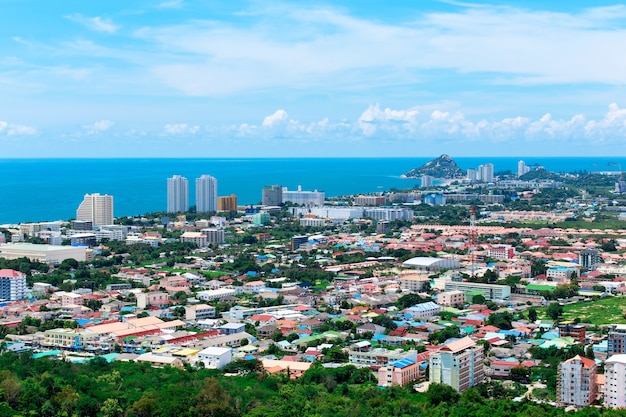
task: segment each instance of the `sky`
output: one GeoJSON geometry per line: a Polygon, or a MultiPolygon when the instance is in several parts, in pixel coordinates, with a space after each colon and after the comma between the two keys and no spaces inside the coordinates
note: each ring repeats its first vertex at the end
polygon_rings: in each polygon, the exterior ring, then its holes
{"type": "Polygon", "coordinates": [[[0,0],[0,158],[59,157],[325,157],[434,156],[444,153],[454,156],[626,156],[626,4],[603,1],[485,1],[471,2],[415,0],[373,1],[205,1],[171,0],[158,1],[0,0]]]}

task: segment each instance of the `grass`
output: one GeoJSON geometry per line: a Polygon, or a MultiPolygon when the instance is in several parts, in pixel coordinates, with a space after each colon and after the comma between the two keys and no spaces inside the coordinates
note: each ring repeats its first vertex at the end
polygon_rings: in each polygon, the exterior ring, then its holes
{"type": "MultiPolygon", "coordinates": [[[[626,318],[623,317],[626,312],[626,297],[609,297],[604,299],[599,299],[595,301],[587,301],[563,306],[563,314],[559,321],[570,321],[579,318],[580,322],[597,325],[608,324],[626,324],[626,318]]],[[[545,308],[537,310],[540,318],[548,319],[545,308]]]]}

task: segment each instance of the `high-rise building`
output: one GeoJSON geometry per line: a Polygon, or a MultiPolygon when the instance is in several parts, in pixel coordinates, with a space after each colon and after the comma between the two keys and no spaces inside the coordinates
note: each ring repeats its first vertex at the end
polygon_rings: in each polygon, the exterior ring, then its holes
{"type": "Polygon", "coordinates": [[[525,174],[529,172],[530,172],[530,167],[526,166],[525,162],[522,160],[518,161],[517,177],[520,177],[525,174]]]}
{"type": "Polygon", "coordinates": [[[588,248],[590,249],[585,249],[580,252],[578,256],[579,260],[579,264],[582,268],[587,269],[593,269],[599,264],[603,262],[602,258],[598,250],[593,248],[588,248]]]}
{"type": "Polygon", "coordinates": [[[626,408],[626,354],[613,355],[605,361],[605,388],[604,403],[607,407],[614,408],[626,408]]]}
{"type": "Polygon", "coordinates": [[[113,223],[113,197],[108,195],[100,195],[98,192],[93,194],[85,194],[83,201],[80,204],[76,212],[76,220],[80,221],[91,222],[93,226],[109,225],[113,223]]]}
{"type": "Polygon", "coordinates": [[[209,212],[215,212],[218,210],[217,201],[217,179],[209,175],[203,175],[196,179],[196,210],[198,213],[209,212]]]}
{"type": "Polygon", "coordinates": [[[425,188],[432,187],[433,183],[434,177],[427,175],[422,175],[421,177],[420,186],[421,188],[425,188]]]}
{"type": "Polygon", "coordinates": [[[436,383],[449,385],[459,392],[463,391],[482,382],[485,377],[483,359],[483,346],[477,344],[468,337],[447,342],[439,351],[432,352],[429,359],[429,379],[431,383],[436,383]]]}
{"type": "Polygon", "coordinates": [[[273,185],[269,186],[265,186],[262,191],[262,204],[266,206],[279,206],[282,202],[282,195],[283,187],[280,185],[273,185]]]}
{"type": "Polygon", "coordinates": [[[222,212],[237,211],[238,204],[237,195],[233,194],[229,196],[218,197],[217,208],[217,212],[222,212]]]}
{"type": "Polygon", "coordinates": [[[557,387],[557,392],[558,402],[562,405],[570,405],[578,407],[584,407],[590,405],[596,400],[597,390],[597,384],[596,380],[597,368],[596,364],[594,360],[582,357],[578,355],[560,364],[559,369],[557,387]]]}
{"type": "Polygon", "coordinates": [[[26,299],[27,282],[26,284],[26,275],[18,271],[10,269],[0,269],[0,300],[7,301],[14,301],[26,299]]]}
{"type": "Polygon", "coordinates": [[[470,168],[467,171],[467,177],[468,181],[472,182],[476,182],[478,178],[478,174],[476,169],[470,168]]]}
{"type": "Polygon", "coordinates": [[[479,165],[478,170],[478,178],[480,181],[489,183],[494,181],[494,166],[492,163],[488,163],[483,165],[479,165]]]}
{"type": "Polygon", "coordinates": [[[167,212],[170,213],[186,212],[189,208],[188,191],[188,179],[179,175],[174,175],[173,177],[167,179],[167,212]]]}

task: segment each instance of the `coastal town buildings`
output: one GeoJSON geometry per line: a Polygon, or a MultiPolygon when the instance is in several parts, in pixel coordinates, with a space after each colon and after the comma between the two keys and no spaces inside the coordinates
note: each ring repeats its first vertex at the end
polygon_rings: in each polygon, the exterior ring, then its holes
{"type": "Polygon", "coordinates": [[[0,269],[0,300],[5,301],[15,301],[25,299],[27,294],[26,274],[10,269],[0,269]]]}

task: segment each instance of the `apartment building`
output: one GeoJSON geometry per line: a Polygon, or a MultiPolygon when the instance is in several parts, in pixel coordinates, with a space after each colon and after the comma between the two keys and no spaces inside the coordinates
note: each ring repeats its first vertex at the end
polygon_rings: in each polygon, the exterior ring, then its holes
{"type": "Polygon", "coordinates": [[[597,367],[594,360],[582,357],[578,355],[562,363],[559,367],[557,387],[557,395],[559,404],[566,406],[584,407],[590,405],[595,401],[597,394],[597,385],[596,381],[597,367]]]}
{"type": "Polygon", "coordinates": [[[461,392],[483,381],[485,374],[483,360],[483,346],[477,344],[468,337],[447,342],[439,351],[432,352],[429,359],[429,366],[430,372],[429,379],[431,383],[436,383],[449,385],[459,392],[461,392]]]}
{"type": "Polygon", "coordinates": [[[605,389],[604,402],[605,406],[612,408],[626,408],[626,354],[619,354],[610,357],[605,363],[605,389]]]}

